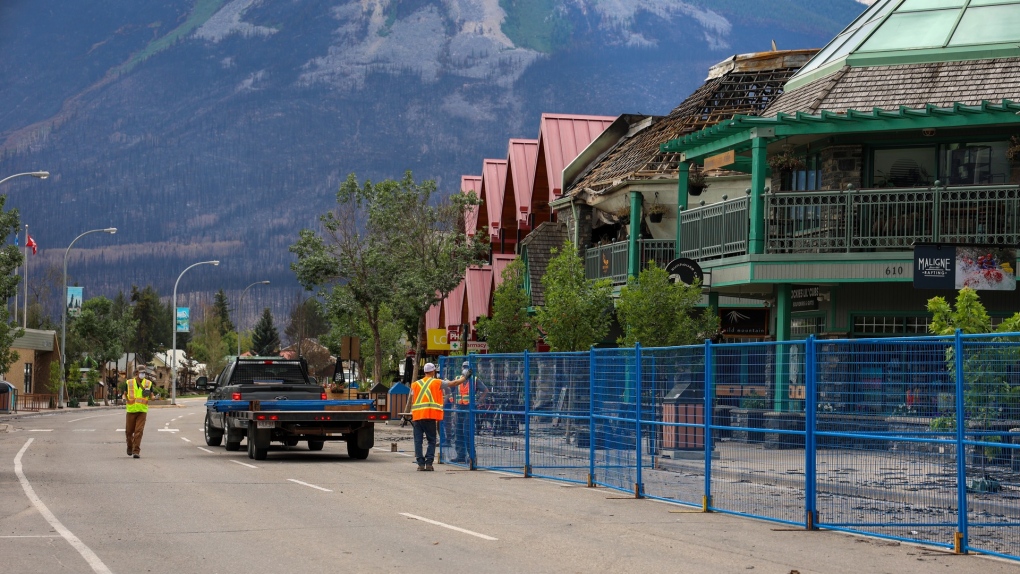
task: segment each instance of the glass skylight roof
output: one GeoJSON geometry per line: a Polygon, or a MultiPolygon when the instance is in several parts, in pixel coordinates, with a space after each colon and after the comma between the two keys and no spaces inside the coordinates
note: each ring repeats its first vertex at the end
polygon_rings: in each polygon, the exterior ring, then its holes
{"type": "Polygon", "coordinates": [[[884,57],[892,64],[900,56],[903,64],[915,60],[923,52],[924,61],[956,61],[989,56],[985,47],[1015,51],[1020,40],[1020,0],[878,0],[825,47],[790,80],[787,89],[793,89],[815,78],[829,73],[845,63],[853,65],[855,60],[869,60],[868,65],[874,65],[875,58],[884,57]]]}

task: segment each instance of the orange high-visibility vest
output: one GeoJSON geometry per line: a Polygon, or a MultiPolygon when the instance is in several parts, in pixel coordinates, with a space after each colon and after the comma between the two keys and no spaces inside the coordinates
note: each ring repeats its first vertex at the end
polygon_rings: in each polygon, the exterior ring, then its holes
{"type": "Polygon", "coordinates": [[[469,381],[465,381],[458,386],[458,404],[463,405],[470,405],[470,398],[471,386],[469,381]]]}
{"type": "Polygon", "coordinates": [[[412,383],[411,396],[413,401],[411,411],[413,420],[421,420],[425,419],[436,420],[443,420],[442,395],[442,379],[431,377],[426,377],[412,383]]]}

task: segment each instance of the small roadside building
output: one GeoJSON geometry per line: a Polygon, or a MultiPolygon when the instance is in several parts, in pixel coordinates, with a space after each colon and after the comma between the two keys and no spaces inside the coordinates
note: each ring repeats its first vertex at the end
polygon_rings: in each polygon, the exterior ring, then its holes
{"type": "Polygon", "coordinates": [[[51,394],[56,395],[59,389],[49,389],[49,383],[51,364],[55,363],[59,366],[60,359],[59,340],[56,331],[49,330],[25,329],[23,336],[15,340],[11,350],[16,352],[18,357],[4,377],[17,388],[21,396],[37,394],[51,394]]]}

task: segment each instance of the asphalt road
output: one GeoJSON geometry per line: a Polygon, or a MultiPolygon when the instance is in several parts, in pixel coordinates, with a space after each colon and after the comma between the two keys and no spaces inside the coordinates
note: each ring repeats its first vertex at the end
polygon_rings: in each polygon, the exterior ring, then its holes
{"type": "Polygon", "coordinates": [[[125,456],[122,410],[66,411],[8,421],[8,432],[0,432],[0,570],[6,574],[75,572],[172,573],[437,572],[687,572],[691,573],[770,572],[1016,573],[1019,564],[987,557],[951,555],[939,550],[833,532],[809,532],[733,516],[695,512],[691,508],[631,498],[620,492],[437,465],[437,472],[416,472],[406,431],[377,429],[377,448],[366,461],[348,460],[343,443],[327,443],[322,452],[309,452],[305,446],[272,448],[266,461],[249,460],[245,451],[233,452],[206,446],[202,437],[203,400],[182,400],[179,407],[150,409],[140,460],[125,456]],[[391,441],[398,443],[399,452],[390,452],[391,441]]]}

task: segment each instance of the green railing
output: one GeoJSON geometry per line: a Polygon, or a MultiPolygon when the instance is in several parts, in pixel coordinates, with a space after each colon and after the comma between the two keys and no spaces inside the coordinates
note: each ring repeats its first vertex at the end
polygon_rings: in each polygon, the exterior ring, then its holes
{"type": "MultiPolygon", "coordinates": [[[[626,283],[628,275],[628,241],[621,241],[613,243],[588,248],[585,253],[585,275],[587,279],[610,278],[614,285],[621,285],[626,283]]],[[[639,240],[639,247],[641,254],[641,269],[645,269],[653,260],[658,267],[663,267],[674,258],[675,248],[675,240],[639,240]]]]}
{"type": "MultiPolygon", "coordinates": [[[[765,253],[844,253],[878,251],[909,251],[915,243],[935,242],[1014,245],[1020,242],[1020,186],[971,186],[950,188],[868,189],[837,192],[823,191],[770,193],[765,196],[765,253]]],[[[701,260],[747,254],[748,200],[741,199],[691,209],[681,213],[681,256],[701,260]]]]}

